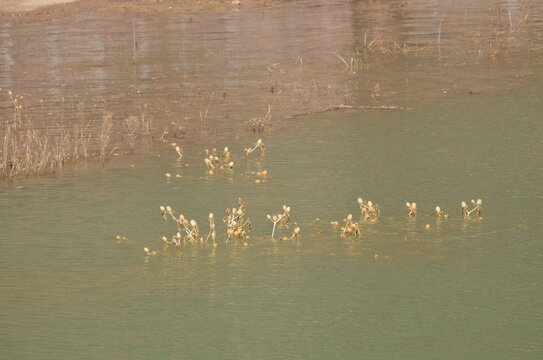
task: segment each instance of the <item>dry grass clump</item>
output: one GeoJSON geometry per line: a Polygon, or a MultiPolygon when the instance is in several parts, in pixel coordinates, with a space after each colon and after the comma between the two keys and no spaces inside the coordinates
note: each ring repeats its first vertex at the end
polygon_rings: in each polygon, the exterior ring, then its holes
{"type": "Polygon", "coordinates": [[[23,114],[22,96],[13,95],[10,90],[9,95],[13,105],[13,117],[0,125],[0,178],[8,178],[23,177],[47,174],[63,168],[69,163],[73,163],[90,156],[89,149],[92,136],[88,124],[81,118],[73,126],[71,130],[49,128],[45,126],[37,128],[29,118],[23,114]]]}

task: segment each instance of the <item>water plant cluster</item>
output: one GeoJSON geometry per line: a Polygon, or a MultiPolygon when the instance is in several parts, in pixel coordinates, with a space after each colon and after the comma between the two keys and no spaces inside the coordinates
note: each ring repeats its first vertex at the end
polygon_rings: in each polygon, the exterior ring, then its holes
{"type": "MultiPolygon", "coordinates": [[[[209,229],[207,235],[202,235],[196,220],[187,218],[183,213],[176,214],[170,205],[160,207],[163,222],[166,223],[169,219],[173,220],[177,228],[175,233],[169,237],[161,236],[164,254],[169,251],[170,245],[180,250],[185,246],[203,245],[209,244],[213,247],[218,247],[218,236],[214,214],[210,212],[208,217],[209,229]]],[[[247,214],[248,204],[239,196],[235,205],[226,209],[222,221],[226,227],[224,231],[224,243],[232,241],[247,246],[250,239],[249,233],[253,230],[252,222],[247,214]]],[[[360,237],[362,224],[373,224],[377,222],[381,214],[380,206],[372,201],[358,197],[359,218],[355,219],[350,212],[341,222],[336,220],[330,222],[332,229],[340,232],[340,237],[360,237]]],[[[204,163],[208,174],[223,171],[232,171],[234,164],[229,148],[225,147],[220,154],[216,148],[205,149],[204,163]]],[[[272,224],[271,239],[275,239],[277,228],[286,229],[292,224],[299,225],[291,218],[291,206],[283,205],[281,211],[275,214],[267,214],[266,218],[272,224]]],[[[465,201],[461,201],[462,217],[467,220],[475,211],[478,217],[482,217],[482,199],[471,199],[471,208],[465,201]]],[[[260,149],[261,157],[266,153],[262,139],[258,139],[253,146],[244,148],[245,157],[260,149]]],[[[279,240],[284,241],[293,240],[298,242],[301,238],[301,230],[299,226],[295,226],[290,236],[279,236],[279,240]]],[[[407,217],[413,218],[418,216],[418,208],[416,202],[406,202],[407,217]]],[[[440,206],[436,206],[433,212],[429,216],[446,219],[450,216],[442,210],[440,206]]],[[[183,151],[177,144],[172,143],[179,163],[183,158],[183,151]]],[[[146,246],[144,250],[147,255],[157,255],[158,251],[150,251],[146,246]]],[[[263,170],[256,174],[260,177],[267,177],[267,171],[263,170]]],[[[426,224],[425,228],[429,229],[430,225],[426,224]]]]}

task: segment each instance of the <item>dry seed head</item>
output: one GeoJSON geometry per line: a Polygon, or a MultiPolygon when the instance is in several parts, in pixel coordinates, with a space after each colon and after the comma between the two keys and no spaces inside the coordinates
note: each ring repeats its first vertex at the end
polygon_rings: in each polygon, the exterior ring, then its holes
{"type": "Polygon", "coordinates": [[[481,199],[477,199],[476,204],[480,206],[481,204],[482,206],[482,200],[481,199]]]}
{"type": "Polygon", "coordinates": [[[228,147],[225,147],[224,150],[225,154],[226,153],[229,151],[228,147]]]}
{"type": "Polygon", "coordinates": [[[179,240],[181,237],[181,233],[179,232],[177,232],[176,236],[179,240]]]}
{"type": "Polygon", "coordinates": [[[258,139],[257,144],[258,145],[262,145],[262,139],[258,139]]]}
{"type": "Polygon", "coordinates": [[[290,213],[290,206],[288,206],[285,211],[288,213],[289,211],[290,213]]]}
{"type": "Polygon", "coordinates": [[[411,208],[411,204],[408,202],[406,202],[406,206],[407,208],[411,208]]]}
{"type": "Polygon", "coordinates": [[[175,147],[176,152],[180,152],[180,147],[178,146],[175,147]]]}
{"type": "Polygon", "coordinates": [[[287,207],[285,206],[287,205],[282,205],[284,206],[282,207],[285,212],[287,207]]]}
{"type": "Polygon", "coordinates": [[[347,220],[351,220],[352,218],[352,214],[348,214],[347,219],[347,220]]]}
{"type": "Polygon", "coordinates": [[[435,212],[439,214],[440,212],[441,214],[441,210],[439,206],[436,206],[435,211],[437,211],[435,212]]]}
{"type": "Polygon", "coordinates": [[[212,212],[211,214],[210,212],[209,217],[210,220],[214,218],[214,216],[212,212]]]}
{"type": "Polygon", "coordinates": [[[160,206],[160,209],[163,213],[165,211],[165,207],[164,206],[160,206]]]}
{"type": "Polygon", "coordinates": [[[162,241],[167,242],[167,238],[164,236],[161,237],[162,241]]]}
{"type": "Polygon", "coordinates": [[[362,204],[363,203],[363,199],[360,197],[359,196],[357,200],[358,204],[362,204]]]}
{"type": "Polygon", "coordinates": [[[271,215],[267,214],[266,216],[270,221],[272,219],[271,215]]]}
{"type": "Polygon", "coordinates": [[[166,173],[165,176],[166,178],[170,178],[171,176],[171,174],[170,173],[166,173]]]}
{"type": "Polygon", "coordinates": [[[475,200],[473,199],[472,198],[471,202],[474,206],[475,204],[475,200]]]}
{"type": "Polygon", "coordinates": [[[412,203],[411,207],[412,209],[416,209],[417,208],[416,203],[412,203]]]}
{"type": "Polygon", "coordinates": [[[146,247],[144,247],[144,251],[148,256],[150,254],[149,249],[146,247]]]}
{"type": "Polygon", "coordinates": [[[368,207],[372,207],[373,205],[372,201],[368,201],[367,203],[368,207]]]}
{"type": "Polygon", "coordinates": [[[170,206],[166,206],[166,210],[169,212],[171,212],[171,210],[172,210],[170,206]]]}
{"type": "Polygon", "coordinates": [[[231,162],[230,161],[228,165],[231,169],[234,165],[234,162],[232,161],[231,162]]]}
{"type": "Polygon", "coordinates": [[[195,220],[193,219],[190,220],[190,224],[192,227],[196,227],[197,224],[195,220]]]}
{"type": "Polygon", "coordinates": [[[294,230],[294,233],[297,234],[300,232],[300,228],[298,227],[297,226],[294,230]]]}
{"type": "Polygon", "coordinates": [[[463,201],[461,202],[461,206],[463,209],[467,208],[467,205],[465,201],[463,201]]]}

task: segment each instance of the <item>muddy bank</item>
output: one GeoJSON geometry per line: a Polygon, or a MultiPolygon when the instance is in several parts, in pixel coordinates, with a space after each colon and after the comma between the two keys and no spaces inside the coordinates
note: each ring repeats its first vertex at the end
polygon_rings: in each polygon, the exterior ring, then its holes
{"type": "MultiPolygon", "coordinates": [[[[409,107],[424,106],[436,98],[506,91],[522,84],[523,79],[541,76],[543,59],[542,3],[536,2],[516,2],[480,4],[464,1],[453,5],[421,0],[404,4],[346,1],[250,2],[240,7],[229,2],[206,2],[84,1],[40,9],[27,16],[18,16],[0,25],[0,75],[1,139],[13,139],[13,129],[34,130],[50,138],[49,143],[72,149],[55,156],[74,160],[74,148],[81,150],[80,141],[88,141],[87,154],[137,151],[140,143],[192,142],[207,146],[246,133],[270,131],[291,121],[292,116],[345,105],[352,106],[409,107]]],[[[13,162],[14,152],[2,151],[3,163],[13,162]]]]}

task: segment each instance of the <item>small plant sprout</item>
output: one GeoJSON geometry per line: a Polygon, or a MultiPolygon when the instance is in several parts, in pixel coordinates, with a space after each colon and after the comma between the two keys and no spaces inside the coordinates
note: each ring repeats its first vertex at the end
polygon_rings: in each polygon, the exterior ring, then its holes
{"type": "Polygon", "coordinates": [[[147,256],[153,255],[157,255],[157,252],[155,251],[151,251],[153,252],[149,251],[150,250],[146,247],[144,247],[144,252],[145,252],[147,256]]]}
{"type": "Polygon", "coordinates": [[[417,213],[417,207],[415,202],[412,203],[406,202],[406,206],[408,210],[408,216],[411,217],[416,217],[417,213]]]}
{"type": "Polygon", "coordinates": [[[163,221],[166,222],[168,218],[168,215],[176,222],[178,231],[185,234],[183,239],[185,243],[197,243],[198,233],[199,235],[199,229],[196,221],[192,220],[188,221],[182,213],[177,218],[175,215],[170,206],[161,206],[160,209],[162,212],[163,221]]]}
{"type": "Polygon", "coordinates": [[[214,217],[213,213],[210,213],[208,217],[209,225],[210,230],[205,240],[206,243],[211,236],[212,240],[212,241],[215,246],[215,234],[216,236],[215,228],[215,224],[214,217]]]}
{"type": "Polygon", "coordinates": [[[283,226],[287,227],[291,220],[290,213],[290,206],[284,205],[283,204],[282,210],[283,208],[283,213],[281,214],[277,214],[272,216],[268,214],[266,217],[273,223],[273,227],[271,236],[274,237],[275,230],[278,223],[283,226]]]}
{"type": "Polygon", "coordinates": [[[472,213],[477,210],[477,215],[482,218],[482,201],[481,199],[477,199],[476,201],[472,198],[471,203],[473,207],[469,210],[468,206],[465,201],[462,201],[461,205],[462,209],[462,214],[464,218],[469,218],[472,213]]]}
{"type": "Polygon", "coordinates": [[[271,235],[272,239],[274,236],[275,230],[277,223],[281,221],[282,217],[282,214],[272,215],[274,216],[268,215],[265,216],[273,223],[273,227],[271,235]]]}
{"type": "Polygon", "coordinates": [[[230,155],[229,148],[227,147],[225,147],[223,151],[223,158],[224,162],[229,162],[231,154],[230,155]]]}
{"type": "Polygon", "coordinates": [[[365,201],[360,197],[358,197],[357,201],[360,207],[360,210],[363,220],[372,222],[376,221],[378,217],[380,214],[380,209],[378,204],[373,204],[373,202],[371,201],[365,201]]]}
{"type": "Polygon", "coordinates": [[[228,242],[231,237],[235,237],[244,241],[245,242],[250,237],[246,234],[252,230],[252,225],[250,219],[246,218],[247,205],[242,198],[238,198],[238,208],[234,207],[232,209],[228,208],[226,210],[226,215],[223,219],[227,226],[227,237],[226,242],[228,242]]]}
{"type": "Polygon", "coordinates": [[[264,144],[263,143],[262,139],[258,139],[254,146],[251,148],[245,148],[244,151],[247,157],[254,151],[260,148],[262,156],[264,156],[265,152],[264,144]]]}
{"type": "Polygon", "coordinates": [[[341,229],[342,233],[341,232],[341,237],[346,237],[344,236],[348,235],[360,236],[360,231],[358,222],[353,222],[352,219],[353,218],[352,214],[348,214],[348,216],[344,219],[343,220],[345,224],[341,229]]]}
{"type": "Polygon", "coordinates": [[[228,147],[225,147],[223,151],[222,158],[217,155],[217,151],[214,147],[211,152],[207,149],[205,151],[206,158],[204,158],[204,162],[209,174],[212,175],[216,169],[225,170],[232,170],[234,166],[234,162],[231,159],[231,154],[228,147]]]}
{"type": "Polygon", "coordinates": [[[295,241],[299,241],[301,239],[300,234],[300,227],[296,227],[293,232],[290,238],[291,240],[294,239],[295,241]]]}
{"type": "Polygon", "coordinates": [[[178,155],[178,161],[181,161],[183,156],[183,151],[178,145],[177,147],[176,145],[175,150],[178,155]]]}
{"type": "Polygon", "coordinates": [[[445,213],[441,210],[440,206],[436,206],[435,208],[435,212],[432,214],[434,214],[439,218],[448,218],[449,216],[449,215],[445,213]]]}

